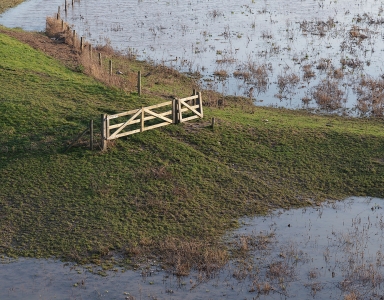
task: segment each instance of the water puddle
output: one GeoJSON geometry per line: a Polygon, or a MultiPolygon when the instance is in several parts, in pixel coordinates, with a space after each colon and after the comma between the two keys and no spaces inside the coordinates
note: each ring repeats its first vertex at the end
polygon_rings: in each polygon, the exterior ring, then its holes
{"type": "Polygon", "coordinates": [[[190,276],[178,278],[162,270],[155,261],[150,261],[134,271],[125,271],[118,268],[107,272],[107,276],[96,275],[88,268],[53,260],[21,259],[13,261],[3,258],[0,267],[0,299],[179,299],[344,299],[382,299],[384,288],[382,284],[384,280],[383,267],[384,259],[383,240],[384,216],[384,199],[352,197],[343,201],[323,204],[317,207],[275,212],[269,216],[242,220],[244,226],[230,235],[229,239],[241,253],[222,270],[209,278],[192,272],[190,276]],[[242,250],[251,252],[249,256],[241,256],[242,250]]]}
{"type": "Polygon", "coordinates": [[[383,113],[384,95],[381,91],[384,86],[381,76],[383,72],[382,50],[384,45],[383,36],[383,2],[375,0],[303,1],[267,0],[261,1],[243,0],[239,1],[221,0],[204,1],[198,0],[183,1],[173,0],[106,1],[90,0],[75,0],[64,15],[64,1],[35,0],[26,2],[0,16],[0,23],[10,27],[21,27],[28,30],[44,30],[46,16],[53,16],[60,5],[63,19],[73,25],[77,32],[95,44],[110,43],[115,49],[136,54],[138,58],[165,64],[185,72],[202,74],[202,86],[228,94],[245,96],[253,99],[257,105],[280,106],[292,108],[304,108],[325,110],[348,114],[379,115],[383,113]]]}

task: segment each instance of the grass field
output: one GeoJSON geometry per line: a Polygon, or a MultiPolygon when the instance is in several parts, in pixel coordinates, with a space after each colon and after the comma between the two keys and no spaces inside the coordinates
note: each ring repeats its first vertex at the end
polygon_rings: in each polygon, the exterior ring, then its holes
{"type": "MultiPolygon", "coordinates": [[[[151,77],[144,79],[144,95],[140,98],[136,92],[105,85],[83,73],[83,68],[69,68],[62,63],[6,35],[0,33],[0,199],[0,253],[13,256],[48,257],[54,256],[77,262],[110,263],[114,253],[121,253],[126,262],[138,255],[161,254],[170,251],[187,256],[184,252],[194,252],[198,256],[207,251],[212,254],[206,258],[220,261],[228,256],[226,250],[219,243],[221,235],[226,231],[237,226],[239,217],[263,214],[275,208],[303,207],[327,199],[340,199],[346,196],[361,195],[384,197],[384,135],[382,119],[362,119],[315,115],[302,111],[256,107],[245,99],[225,97],[226,107],[205,107],[205,119],[187,124],[173,125],[117,140],[107,152],[91,151],[85,147],[76,147],[64,153],[66,143],[83,130],[91,118],[98,122],[101,113],[116,113],[150,104],[159,103],[175,94],[179,97],[190,96],[194,82],[182,75],[167,71],[167,76],[161,76],[161,69],[157,68],[162,81],[153,83],[151,77]],[[218,124],[212,130],[210,120],[214,116],[218,124]]],[[[153,68],[141,62],[126,59],[125,67],[136,73],[138,69],[153,68]]],[[[202,91],[204,99],[210,92],[202,91]]]]}

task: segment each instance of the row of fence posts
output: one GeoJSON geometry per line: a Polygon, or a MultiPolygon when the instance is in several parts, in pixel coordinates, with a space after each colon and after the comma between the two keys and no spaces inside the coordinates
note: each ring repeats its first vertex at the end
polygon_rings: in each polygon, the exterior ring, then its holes
{"type": "MultiPolygon", "coordinates": [[[[141,71],[138,71],[137,82],[137,92],[140,97],[141,95],[142,88],[141,75],[141,71]]],[[[61,9],[59,5],[58,7],[57,20],[61,20],[62,31],[63,29],[64,31],[64,21],[60,16],[60,11],[61,9]]],[[[84,37],[80,37],[80,52],[82,53],[85,46],[85,39],[84,37]]],[[[72,32],[73,44],[76,49],[77,43],[77,37],[76,32],[74,29],[72,32]]],[[[91,62],[93,59],[93,51],[92,46],[90,43],[88,46],[88,50],[91,62]]],[[[109,60],[109,75],[112,76],[113,74],[113,65],[112,60],[109,60]]],[[[98,63],[101,68],[103,65],[102,57],[102,53],[98,52],[98,63]]],[[[65,0],[65,12],[67,12],[67,0],[65,0]]],[[[72,5],[74,5],[74,0],[72,0],[72,5]]]]}
{"type": "MultiPolygon", "coordinates": [[[[67,9],[69,5],[68,6],[67,0],[65,0],[64,10],[66,14],[67,13],[67,9]]],[[[58,9],[57,20],[61,19],[60,18],[60,9],[61,9],[59,5],[58,9]]],[[[71,0],[72,4],[72,8],[74,5],[74,0],[71,0]]]]}
{"type": "MultiPolygon", "coordinates": [[[[93,120],[90,120],[89,127],[87,128],[78,136],[72,141],[65,151],[69,150],[79,139],[85,135],[87,131],[89,131],[90,139],[90,150],[94,150],[94,129],[93,120]]],[[[141,71],[138,71],[137,82],[137,92],[140,97],[141,95],[142,86],[141,75],[141,71]]],[[[61,20],[62,30],[64,30],[64,21],[61,17],[61,8],[62,7],[58,6],[57,20],[61,20]]],[[[85,38],[80,36],[80,52],[82,53],[85,46],[85,38]]],[[[92,45],[88,44],[88,49],[91,62],[93,58],[93,52],[92,45]]],[[[102,58],[102,53],[98,52],[98,63],[101,68],[103,65],[102,58]]],[[[72,33],[73,43],[74,47],[76,47],[76,42],[77,38],[75,29],[72,33]]],[[[109,60],[109,75],[112,76],[113,72],[113,67],[112,60],[109,60]]],[[[102,150],[106,150],[107,144],[106,139],[105,142],[102,136],[102,150]]],[[[66,14],[68,5],[69,7],[67,0],[65,0],[64,9],[66,14]]],[[[216,120],[212,117],[212,127],[213,129],[216,120]]],[[[102,115],[102,125],[107,115],[102,115]]],[[[71,0],[73,6],[75,0],[71,0]]],[[[176,112],[176,106],[172,109],[176,112]]],[[[194,90],[193,94],[196,95],[196,91],[194,90]]],[[[173,105],[175,106],[175,102],[173,105]]]]}

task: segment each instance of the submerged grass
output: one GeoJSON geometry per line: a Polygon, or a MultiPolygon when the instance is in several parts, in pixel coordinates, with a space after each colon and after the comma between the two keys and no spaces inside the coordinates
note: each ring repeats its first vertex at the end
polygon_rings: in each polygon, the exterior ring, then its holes
{"type": "MultiPolygon", "coordinates": [[[[122,254],[124,261],[128,263],[136,256],[154,254],[160,257],[179,274],[186,274],[191,267],[213,270],[228,257],[218,239],[225,231],[236,227],[238,218],[245,215],[265,214],[273,208],[306,206],[325,199],[340,198],[350,195],[384,196],[384,136],[382,119],[362,119],[315,115],[300,111],[256,107],[247,99],[221,96],[215,93],[203,91],[206,103],[211,103],[214,97],[222,99],[220,108],[206,107],[204,120],[178,125],[173,125],[117,140],[107,152],[92,151],[79,147],[64,153],[65,143],[85,128],[90,119],[98,120],[101,113],[113,113],[161,102],[173,96],[189,96],[195,82],[167,68],[152,66],[131,59],[113,58],[125,67],[124,73],[145,69],[152,73],[144,81],[144,92],[141,98],[136,92],[110,86],[77,71],[5,34],[0,32],[0,110],[2,117],[0,124],[0,252],[8,256],[55,257],[78,262],[101,264],[114,259],[116,253],[122,254]],[[211,127],[210,117],[217,119],[215,127],[211,127]],[[157,74],[159,81],[153,79],[152,74],[157,74]],[[188,257],[193,263],[184,262],[188,257]]],[[[3,28],[3,32],[12,32],[3,28]]]]}

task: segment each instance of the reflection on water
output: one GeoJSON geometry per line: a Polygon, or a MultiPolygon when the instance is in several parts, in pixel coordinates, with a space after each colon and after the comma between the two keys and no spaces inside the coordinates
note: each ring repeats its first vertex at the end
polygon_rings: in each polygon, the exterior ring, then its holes
{"type": "MultiPolygon", "coordinates": [[[[0,23],[11,28],[17,26],[25,29],[44,30],[46,16],[54,14],[60,4],[63,18],[82,35],[95,44],[110,43],[116,50],[135,52],[139,58],[152,60],[172,66],[184,72],[198,72],[203,75],[202,83],[205,87],[212,88],[224,93],[251,97],[257,105],[285,106],[292,108],[304,107],[349,110],[354,110],[358,100],[367,101],[360,93],[359,87],[361,78],[369,75],[379,79],[383,72],[383,62],[380,55],[383,44],[383,7],[381,1],[369,0],[343,0],[335,1],[291,0],[256,1],[246,0],[237,1],[223,0],[204,1],[198,0],[185,1],[171,0],[109,1],[87,0],[75,1],[74,6],[68,5],[68,12],[64,14],[64,1],[35,0],[27,2],[1,16],[0,23]],[[331,85],[319,85],[324,80],[331,80],[331,85]]],[[[359,107],[366,115],[371,113],[370,106],[363,102],[359,107]]]]}
{"type": "Polygon", "coordinates": [[[177,278],[165,272],[154,262],[150,261],[134,271],[124,271],[117,269],[108,272],[108,276],[94,275],[87,268],[52,260],[22,259],[14,261],[3,258],[0,268],[0,299],[185,299],[329,299],[342,299],[347,296],[351,299],[379,299],[384,292],[383,255],[384,199],[370,198],[349,198],[343,201],[325,204],[311,208],[283,211],[277,211],[269,216],[243,220],[243,227],[230,235],[229,240],[244,249],[248,249],[251,255],[231,261],[220,273],[209,279],[192,273],[189,277],[177,278]]]}

